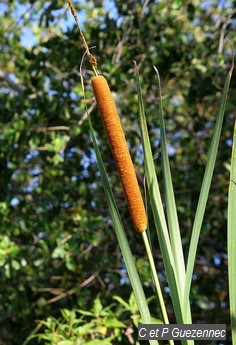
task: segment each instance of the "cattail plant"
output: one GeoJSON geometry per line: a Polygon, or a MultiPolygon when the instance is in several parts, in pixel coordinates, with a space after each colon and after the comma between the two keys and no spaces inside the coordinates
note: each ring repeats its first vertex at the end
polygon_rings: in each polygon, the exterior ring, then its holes
{"type": "MultiPolygon", "coordinates": [[[[187,254],[186,270],[175,201],[168,154],[161,97],[161,87],[159,74],[157,70],[159,107],[158,111],[161,136],[161,154],[164,185],[164,195],[166,207],[166,215],[164,208],[155,169],[147,127],[141,87],[136,64],[136,83],[138,92],[139,110],[139,115],[144,156],[146,176],[152,211],[163,260],[166,275],[176,319],[179,324],[192,322],[189,296],[198,243],[216,159],[228,91],[234,64],[233,62],[225,82],[209,154],[194,221],[190,243],[190,248],[187,254]]],[[[146,233],[147,225],[147,219],[144,205],[135,172],[116,107],[108,84],[104,76],[98,75],[96,59],[90,52],[86,41],[78,22],[77,16],[71,0],[67,0],[79,29],[81,37],[86,49],[86,53],[95,75],[91,81],[92,87],[107,136],[122,184],[132,220],[137,231],[142,235],[152,273],[153,282],[156,290],[164,323],[168,324],[169,322],[148,238],[146,233]]],[[[144,323],[152,323],[147,303],[124,229],[108,179],[102,158],[98,148],[91,121],[89,117],[89,126],[105,192],[117,236],[137,303],[144,323]]],[[[229,233],[234,240],[229,252],[233,258],[236,245],[235,235],[231,229],[229,233]]],[[[192,340],[181,340],[182,344],[192,344],[192,340]]],[[[232,268],[230,278],[232,292],[233,290],[232,268]]],[[[156,340],[151,340],[150,345],[159,344],[156,340]]],[[[230,299],[233,306],[235,297],[230,299]]],[[[235,172],[231,181],[235,181],[235,172]]],[[[236,341],[236,336],[234,332],[234,345],[236,341]]],[[[171,339],[168,344],[174,344],[171,339]]],[[[236,265],[230,266],[234,269],[236,265]]],[[[231,324],[235,326],[235,321],[231,324]]]]}
{"type": "MultiPolygon", "coordinates": [[[[146,237],[147,219],[145,209],[134,168],[130,155],[121,124],[111,92],[107,82],[103,76],[99,76],[97,70],[97,63],[96,59],[90,52],[81,28],[79,24],[75,9],[71,0],[68,0],[69,7],[78,27],[80,34],[86,50],[86,54],[93,69],[95,76],[92,80],[92,86],[96,100],[103,122],[122,184],[131,216],[136,230],[142,234],[147,247],[147,235],[146,237]]],[[[106,196],[112,219],[114,223],[117,237],[127,270],[134,293],[141,316],[144,323],[151,324],[152,320],[145,295],[143,289],[134,260],[117,207],[107,176],[104,164],[99,150],[90,118],[88,118],[91,135],[106,196]]],[[[158,292],[161,296],[161,306],[164,322],[169,323],[160,289],[159,282],[156,284],[158,292]]],[[[158,345],[158,340],[149,340],[150,345],[158,345]]],[[[84,91],[83,78],[81,77],[82,87],[84,91]]],[[[150,258],[150,249],[148,255],[150,258]]],[[[157,274],[154,275],[157,280],[157,274]]],[[[152,267],[154,263],[152,259],[152,267]]]]}

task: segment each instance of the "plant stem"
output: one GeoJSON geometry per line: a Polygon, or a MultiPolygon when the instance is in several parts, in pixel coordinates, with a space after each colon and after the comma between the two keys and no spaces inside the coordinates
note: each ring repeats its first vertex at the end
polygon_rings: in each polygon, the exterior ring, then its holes
{"type": "MultiPolygon", "coordinates": [[[[165,306],[165,304],[161,289],[155,266],[154,260],[152,254],[146,231],[145,230],[142,234],[143,239],[147,254],[151,270],[153,279],[153,284],[154,282],[155,287],[159,302],[164,323],[169,325],[169,321],[167,313],[165,306]]],[[[171,345],[175,345],[174,344],[173,340],[169,340],[169,344],[171,345]]]]}

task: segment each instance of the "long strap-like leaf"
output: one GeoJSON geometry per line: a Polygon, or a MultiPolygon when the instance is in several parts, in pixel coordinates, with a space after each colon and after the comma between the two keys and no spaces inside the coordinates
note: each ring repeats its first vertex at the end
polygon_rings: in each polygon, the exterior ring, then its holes
{"type": "Polygon", "coordinates": [[[197,248],[204,215],[210,187],[212,179],[213,172],[215,165],[219,142],[222,126],[229,87],[233,69],[234,63],[232,65],[227,76],[224,86],[223,93],[222,93],[219,111],[214,131],[210,148],[207,160],[207,163],[204,175],[199,198],[195,216],[189,250],[187,265],[185,286],[184,299],[184,310],[186,315],[191,283],[196,256],[197,248]]]}
{"type": "MultiPolygon", "coordinates": [[[[110,185],[108,179],[104,164],[98,147],[94,132],[90,118],[88,118],[91,136],[99,168],[103,185],[107,200],[111,216],[115,229],[120,248],[122,253],[129,277],[136,299],[141,315],[144,324],[151,324],[152,322],[147,302],[141,283],[134,261],[128,241],[121,219],[110,185]]],[[[158,345],[158,340],[150,340],[150,345],[158,345]]]]}
{"type": "Polygon", "coordinates": [[[185,276],[185,266],[182,246],[178,219],[173,186],[172,181],[170,167],[169,159],[167,150],[167,146],[165,129],[162,102],[161,85],[159,73],[155,66],[154,66],[157,75],[158,85],[159,111],[158,109],[159,117],[160,129],[161,137],[160,135],[161,155],[162,169],[164,184],[165,200],[166,204],[167,218],[170,235],[170,239],[177,274],[178,282],[183,297],[184,292],[185,276]]]}
{"type": "Polygon", "coordinates": [[[157,230],[158,237],[163,258],[167,279],[170,288],[172,300],[177,320],[179,323],[183,323],[183,316],[181,310],[181,296],[176,275],[175,265],[172,252],[166,221],[165,217],[158,183],[156,175],[148,132],[145,118],[145,114],[140,83],[138,72],[136,70],[136,77],[139,101],[139,113],[141,130],[145,162],[145,168],[148,187],[150,198],[151,206],[157,230]]]}
{"type": "Polygon", "coordinates": [[[229,188],[228,205],[228,237],[227,241],[228,247],[228,271],[229,289],[230,311],[231,322],[232,334],[232,344],[236,345],[236,286],[235,282],[236,272],[236,120],[235,122],[232,151],[231,167],[229,188]]]}
{"type": "MultiPolygon", "coordinates": [[[[179,225],[176,205],[175,201],[174,190],[172,181],[171,174],[169,159],[167,149],[167,145],[163,112],[162,101],[161,85],[159,73],[156,67],[154,66],[155,71],[157,75],[158,83],[158,89],[159,107],[158,111],[160,127],[160,136],[161,154],[162,170],[164,186],[165,202],[166,205],[167,219],[170,237],[171,246],[176,270],[176,274],[181,295],[182,301],[183,299],[185,283],[185,276],[186,276],[184,259],[183,250],[179,225]]],[[[188,300],[188,312],[185,318],[185,323],[192,323],[190,304],[188,300]]],[[[184,305],[181,303],[182,307],[184,305]]]]}

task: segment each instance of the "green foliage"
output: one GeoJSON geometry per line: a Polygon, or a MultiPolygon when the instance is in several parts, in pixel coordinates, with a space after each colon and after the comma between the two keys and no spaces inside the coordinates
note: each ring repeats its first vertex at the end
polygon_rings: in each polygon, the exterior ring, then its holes
{"type": "Polygon", "coordinates": [[[124,313],[128,311],[135,326],[138,327],[138,321],[140,321],[140,317],[135,299],[133,294],[131,294],[128,304],[117,295],[113,298],[120,303],[113,303],[104,308],[99,297],[94,300],[91,311],[85,310],[74,310],[62,309],[60,318],[56,319],[52,317],[48,317],[45,321],[40,322],[36,328],[37,334],[32,334],[22,345],[31,344],[33,339],[37,338],[40,342],[45,340],[44,344],[61,345],[67,344],[76,345],[84,344],[88,345],[99,344],[103,344],[110,345],[117,341],[124,343],[129,336],[132,339],[133,328],[128,319],[125,323],[118,320],[124,313]],[[39,331],[44,329],[43,334],[39,331]],[[129,326],[129,332],[126,331],[129,326]]]}

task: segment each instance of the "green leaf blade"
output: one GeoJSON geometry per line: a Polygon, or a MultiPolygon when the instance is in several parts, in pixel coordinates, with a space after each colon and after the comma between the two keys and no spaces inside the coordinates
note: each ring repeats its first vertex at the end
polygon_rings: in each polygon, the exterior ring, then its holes
{"type": "Polygon", "coordinates": [[[168,231],[161,199],[160,192],[157,180],[156,175],[148,132],[146,123],[144,106],[143,103],[142,94],[138,72],[136,70],[136,76],[138,93],[139,101],[139,113],[141,130],[143,145],[145,161],[145,167],[147,179],[151,205],[155,223],[156,223],[157,233],[159,240],[160,245],[166,272],[168,283],[171,291],[171,295],[176,315],[178,322],[182,323],[183,321],[180,304],[180,296],[177,282],[176,277],[175,266],[170,243],[168,231]]]}
{"type": "Polygon", "coordinates": [[[154,67],[155,71],[157,75],[158,82],[158,86],[159,110],[158,109],[159,117],[160,129],[161,137],[160,141],[161,145],[161,158],[163,175],[164,183],[164,189],[166,205],[167,216],[168,226],[170,234],[171,245],[173,253],[178,281],[182,297],[184,293],[185,273],[185,266],[180,231],[178,218],[176,205],[175,201],[174,190],[172,181],[170,167],[169,158],[167,150],[167,143],[165,129],[163,110],[162,103],[161,85],[159,73],[155,66],[154,67]]]}
{"type": "Polygon", "coordinates": [[[204,175],[199,198],[196,211],[192,232],[187,263],[186,276],[184,298],[184,310],[186,315],[187,302],[189,298],[190,291],[193,272],[197,249],[200,233],[209,193],[211,183],[216,160],[219,143],[222,127],[228,92],[232,74],[234,66],[233,62],[229,71],[224,84],[224,88],[222,93],[218,115],[216,122],[211,144],[208,155],[208,158],[204,175]]]}
{"type": "MultiPolygon", "coordinates": [[[[103,161],[98,147],[93,128],[92,123],[90,118],[88,118],[91,136],[94,147],[103,185],[111,216],[115,229],[120,248],[123,256],[129,277],[135,296],[140,312],[142,317],[143,323],[150,324],[152,323],[151,317],[144,292],[141,283],[134,261],[128,241],[122,222],[111,188],[109,182],[103,161]]],[[[150,340],[150,345],[158,345],[158,340],[150,340]]]]}
{"type": "Polygon", "coordinates": [[[229,186],[228,209],[228,230],[227,228],[228,236],[227,242],[228,252],[228,273],[229,289],[230,311],[231,324],[232,336],[232,344],[235,345],[236,343],[236,290],[235,283],[236,261],[236,122],[235,120],[234,135],[233,139],[232,156],[231,163],[230,182],[229,186]]]}

